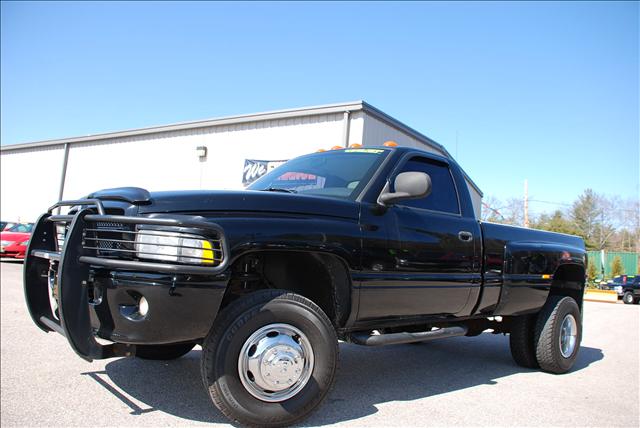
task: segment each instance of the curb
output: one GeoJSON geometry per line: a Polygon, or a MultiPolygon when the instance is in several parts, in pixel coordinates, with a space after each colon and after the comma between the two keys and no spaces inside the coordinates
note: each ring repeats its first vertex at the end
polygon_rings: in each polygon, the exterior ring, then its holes
{"type": "Polygon", "coordinates": [[[584,300],[589,301],[603,302],[610,303],[617,303],[618,299],[618,295],[616,291],[610,290],[586,290],[584,294],[584,300]]]}

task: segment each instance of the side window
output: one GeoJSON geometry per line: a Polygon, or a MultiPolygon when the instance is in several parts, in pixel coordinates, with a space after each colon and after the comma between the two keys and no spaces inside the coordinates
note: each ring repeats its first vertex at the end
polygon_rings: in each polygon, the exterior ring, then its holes
{"type": "Polygon", "coordinates": [[[424,198],[404,201],[398,204],[404,206],[456,214],[460,214],[458,198],[453,178],[450,172],[448,165],[437,161],[425,158],[416,157],[409,160],[403,167],[401,172],[414,171],[427,173],[430,177],[432,182],[432,191],[430,195],[424,198]]]}

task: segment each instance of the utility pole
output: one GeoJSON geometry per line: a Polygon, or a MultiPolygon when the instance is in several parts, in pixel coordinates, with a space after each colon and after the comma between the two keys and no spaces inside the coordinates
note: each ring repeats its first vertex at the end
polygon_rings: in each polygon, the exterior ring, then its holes
{"type": "Polygon", "coordinates": [[[529,180],[525,179],[524,184],[524,226],[525,228],[529,228],[529,224],[528,205],[528,181],[529,180]]]}

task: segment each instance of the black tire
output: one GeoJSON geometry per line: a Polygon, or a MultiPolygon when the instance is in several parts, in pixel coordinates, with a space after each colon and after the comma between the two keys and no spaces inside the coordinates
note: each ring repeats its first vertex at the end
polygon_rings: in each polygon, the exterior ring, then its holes
{"type": "Polygon", "coordinates": [[[545,305],[538,315],[535,329],[536,359],[541,369],[548,372],[559,374],[569,371],[575,362],[579,351],[582,334],[582,319],[580,310],[575,300],[570,297],[560,296],[550,296],[545,305]],[[562,324],[565,318],[572,316],[575,321],[576,332],[575,341],[575,346],[569,355],[565,357],[561,351],[560,339],[562,324]]]}
{"type": "Polygon", "coordinates": [[[536,356],[536,347],[534,342],[536,319],[535,315],[524,315],[513,318],[511,327],[510,338],[510,348],[512,357],[518,365],[528,368],[540,368],[536,356]]]}
{"type": "Polygon", "coordinates": [[[236,423],[251,426],[267,426],[271,427],[291,425],[304,419],[322,402],[334,383],[338,358],[338,340],[332,324],[324,312],[310,300],[300,295],[279,290],[262,290],[250,294],[233,302],[219,314],[210,333],[204,341],[201,364],[202,378],[214,404],[225,416],[236,423]],[[314,359],[314,366],[309,380],[299,392],[286,400],[278,402],[267,402],[254,397],[243,384],[239,374],[239,362],[240,352],[245,342],[256,331],[269,324],[287,324],[300,330],[307,338],[313,351],[314,359]]]}
{"type": "Polygon", "coordinates": [[[171,360],[179,358],[185,355],[192,350],[195,344],[191,343],[184,344],[156,345],[136,345],[136,352],[135,356],[142,359],[151,360],[171,360]]]}
{"type": "Polygon", "coordinates": [[[622,299],[625,304],[633,304],[635,301],[634,297],[632,292],[626,291],[628,292],[625,292],[622,299]]]}

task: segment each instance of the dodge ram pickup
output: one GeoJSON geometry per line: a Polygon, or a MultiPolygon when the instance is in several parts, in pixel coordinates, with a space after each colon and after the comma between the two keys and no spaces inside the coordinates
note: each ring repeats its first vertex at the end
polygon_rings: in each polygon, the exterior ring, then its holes
{"type": "Polygon", "coordinates": [[[300,422],[323,401],[335,380],[339,340],[367,346],[421,342],[441,338],[478,335],[487,330],[509,335],[510,350],[517,365],[555,373],[568,372],[576,360],[582,336],[582,304],[587,260],[582,239],[572,236],[483,222],[476,219],[464,173],[455,161],[409,147],[344,148],[295,158],[263,176],[244,191],[149,192],[138,187],[101,190],[82,199],[55,203],[36,223],[24,266],[24,292],[33,323],[46,332],[55,331],[65,336],[71,348],[86,361],[123,356],[147,359],[175,359],[201,344],[201,377],[214,405],[231,420],[242,425],[281,426],[300,422]]]}

